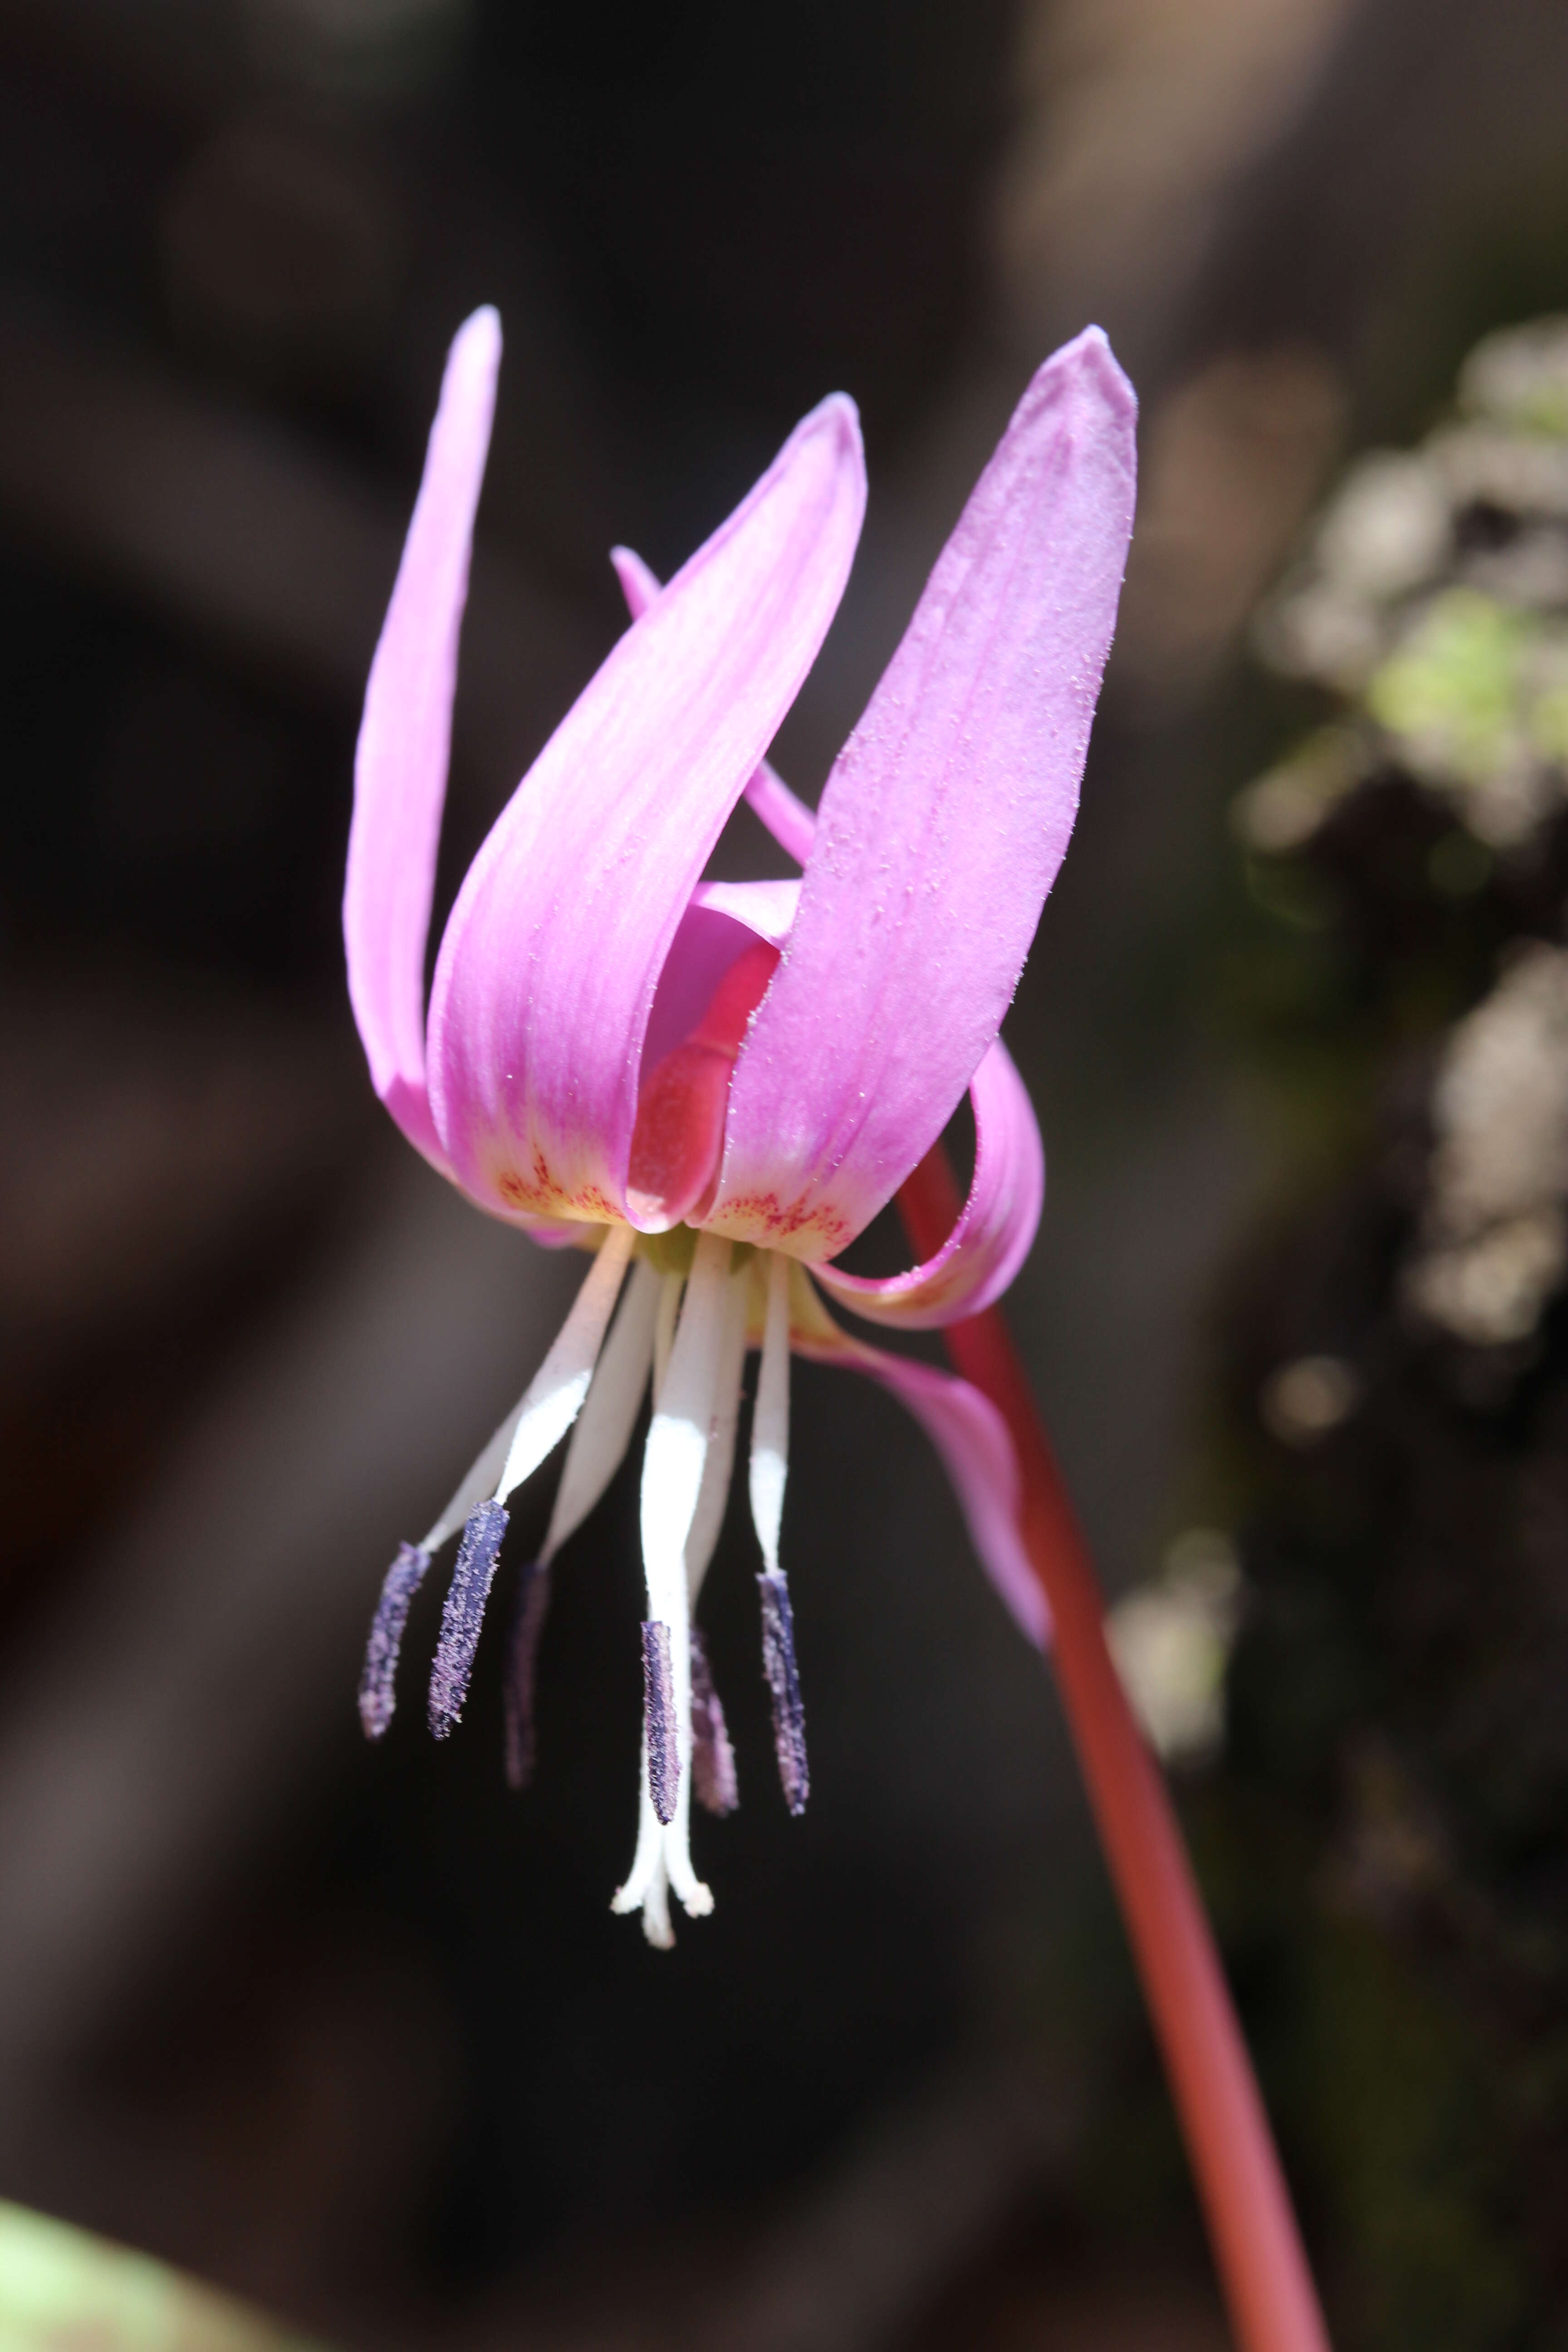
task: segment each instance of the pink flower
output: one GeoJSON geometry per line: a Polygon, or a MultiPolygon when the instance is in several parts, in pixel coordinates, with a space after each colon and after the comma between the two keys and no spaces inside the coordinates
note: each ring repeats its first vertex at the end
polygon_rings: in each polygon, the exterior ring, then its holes
{"type": "Polygon", "coordinates": [[[1135,401],[1098,329],[1062,349],[1037,373],[933,572],[901,644],[811,814],[763,760],[828,628],[852,562],[866,493],[856,410],[835,395],[806,417],[738,509],[663,590],[627,551],[615,557],[635,620],[546,745],[479,851],[447,923],[426,1017],[423,976],[472,522],[486,455],[501,341],[497,316],[480,310],[453,343],[415,516],[366,693],[343,908],[350,992],[376,1090],[410,1140],[478,1205],[549,1246],[584,1242],[597,1252],[568,1320],[524,1396],[419,1546],[405,1546],[385,1580],[361,1685],[361,1717],[373,1738],[391,1720],[398,1646],[412,1596],[437,1547],[462,1529],[430,1685],[430,1727],[441,1738],[458,1719],[512,1490],[572,1432],[544,1550],[521,1579],[508,1669],[508,1769],[520,1784],[531,1770],[532,1666],[553,1555],[600,1497],[626,1448],[651,1371],[655,1404],[643,1467],[645,1748],[637,1851],[614,1907],[641,1910],[651,1940],[669,1941],[668,1889],[696,1916],[712,1905],[688,1851],[690,1791],[720,1811],[734,1802],[734,1764],[691,1612],[716,1542],[732,1463],[744,1353],[761,1348],[749,1485],[761,1551],[763,1652],[786,1801],[800,1811],[808,1785],[791,1612],[778,1549],[787,1455],[789,1350],[866,1372],[903,1399],[947,1464],[977,1549],[1025,1632],[1043,1643],[1046,1612],[1016,1534],[1016,1464],[996,1410],[969,1383],[851,1337],[825,1302],[892,1327],[928,1328],[978,1311],[1006,1288],[1031,1244],[1043,1201],[1043,1154],[1032,1108],[997,1034],[1068,838],[1131,525],[1135,401]],[[967,1087],[978,1132],[973,1190],[949,1241],[931,1261],[888,1281],[854,1277],[834,1265],[939,1138],[967,1087]],[[799,881],[722,886],[700,876],[741,793],[805,869],[799,881]]]}

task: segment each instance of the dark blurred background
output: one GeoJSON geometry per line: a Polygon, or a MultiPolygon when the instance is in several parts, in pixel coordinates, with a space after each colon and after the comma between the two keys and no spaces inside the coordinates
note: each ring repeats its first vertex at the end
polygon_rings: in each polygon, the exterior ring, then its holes
{"type": "MultiPolygon", "coordinates": [[[[1090,318],[1110,332],[1143,399],[1142,501],[1078,837],[1008,1026],[1051,1158],[1040,1244],[1010,1304],[1119,1616],[1121,1650],[1182,1785],[1340,2339],[1383,2352],[1568,2345],[1567,1412],[1553,1317],[1568,1108],[1520,1203],[1440,1191],[1465,1124],[1456,1025],[1500,988],[1534,986],[1542,1087],[1568,1061],[1552,1026],[1567,859],[1544,785],[1510,832],[1481,803],[1514,739],[1479,750],[1432,666],[1475,691],[1472,639],[1376,667],[1441,591],[1548,616],[1542,697],[1567,691],[1568,551],[1494,560],[1568,492],[1447,473],[1428,549],[1395,499],[1248,625],[1356,452],[1432,428],[1476,340],[1508,321],[1568,308],[1568,16],[1552,0],[802,0],[773,12],[548,0],[0,0],[0,2191],[148,2247],[348,2346],[1206,2348],[1226,2341],[1174,2136],[1052,1691],[969,1557],[934,1462],[885,1400],[807,1367],[786,1528],[813,1752],[813,1802],[788,1821],[769,1772],[748,1534],[732,1513],[710,1589],[710,1640],[740,1749],[742,1808],[701,1842],[719,1908],[670,1957],[610,1918],[633,1832],[638,1732],[635,1491],[626,1477],[572,1546],[543,1656],[538,1785],[509,1797],[488,1639],[462,1736],[436,1750],[406,1706],[382,1750],[365,1749],[353,1713],[367,1614],[398,1542],[518,1392],[560,1317],[571,1269],[489,1224],[405,1147],[370,1097],[349,1017],[336,918],[359,698],[422,457],[447,339],[478,301],[501,310],[506,356],[464,655],[442,891],[621,625],[607,547],[671,568],[722,517],[797,416],[841,386],[865,418],[872,499],[862,555],[831,641],[777,747],[812,797],[1031,369],[1090,318]],[[1477,1309],[1466,1250],[1523,1214],[1524,1306],[1477,1309]],[[1236,800],[1313,722],[1340,751],[1236,800]]],[[[770,854],[742,814],[721,855],[742,873],[770,854]]]]}

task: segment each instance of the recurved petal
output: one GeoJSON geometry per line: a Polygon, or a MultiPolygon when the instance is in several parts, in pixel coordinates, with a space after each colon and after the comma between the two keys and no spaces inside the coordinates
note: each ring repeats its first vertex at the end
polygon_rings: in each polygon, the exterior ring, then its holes
{"type": "Polygon", "coordinates": [[[1043,1649],[1050,1636],[1050,1612],[1025,1551],[1019,1529],[1019,1477],[1012,1442],[1001,1416],[982,1391],[959,1377],[863,1343],[837,1325],[815,1295],[804,1269],[793,1269],[791,1346],[803,1356],[861,1372],[895,1394],[925,1429],[948,1472],[977,1554],[1008,1611],[1027,1638],[1043,1649]]]}
{"type": "Polygon", "coordinates": [[[788,951],[736,1064],[713,1225],[812,1259],[835,1255],[887,1201],[940,1133],[998,1030],[1071,830],[1092,714],[1116,611],[1132,511],[1135,401],[1101,334],[1093,329],[1047,362],[1028,389],[930,580],[902,644],[827,782],[788,951]]]}
{"type": "Polygon", "coordinates": [[[498,1208],[586,1218],[626,1214],[625,1182],[644,1037],[657,986],[679,924],[724,821],[797,690],[834,614],[852,558],[864,503],[864,472],[854,406],[837,395],[807,416],[752,493],[618,642],[514,794],[464,881],[438,958],[430,1018],[431,1090],[437,1131],[465,1187],[498,1208]]]}
{"type": "Polygon", "coordinates": [[[473,313],[452,342],[415,511],[369,679],[356,752],[354,804],[342,912],[350,995],[375,1090],[412,1141],[445,1171],[447,1163],[433,1127],[426,1090],[424,996],[425,954],[448,760],[459,629],[467,592],[471,535],[489,443],[501,340],[498,313],[489,307],[473,313]]]}
{"type": "Polygon", "coordinates": [[[984,1055],[970,1088],[976,1134],[975,1163],[969,1196],[942,1250],[910,1271],[884,1279],[855,1276],[825,1263],[811,1269],[825,1290],[841,1306],[868,1319],[904,1328],[932,1328],[981,1311],[1007,1289],[1032,1245],[1043,1206],[1045,1174],[1043,1145],[1028,1094],[1000,1039],[984,1055]]]}
{"type": "Polygon", "coordinates": [[[778,845],[798,863],[804,866],[810,853],[816,829],[816,814],[785,784],[768,761],[761,762],[745,787],[745,797],[752,809],[778,845]]]}

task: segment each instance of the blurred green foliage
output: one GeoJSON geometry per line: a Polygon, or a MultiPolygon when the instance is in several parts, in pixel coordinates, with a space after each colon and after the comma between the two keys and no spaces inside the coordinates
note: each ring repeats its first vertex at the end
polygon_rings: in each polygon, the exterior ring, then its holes
{"type": "Polygon", "coordinates": [[[1417,449],[1353,466],[1258,627],[1265,658],[1316,703],[1316,722],[1233,809],[1250,912],[1231,929],[1222,976],[1227,1014],[1273,1139],[1276,1194],[1219,1301],[1209,1496],[1236,1536],[1247,1596],[1229,1676],[1225,1757],[1185,1797],[1190,1831],[1295,2174],[1341,2352],[1562,2352],[1568,2336],[1568,1046],[1552,1012],[1568,972],[1568,321],[1546,320],[1483,343],[1462,369],[1455,405],[1417,449]],[[1332,1360],[1353,1402],[1331,1426],[1293,1426],[1270,1402],[1291,1365],[1332,1360]]]}
{"type": "Polygon", "coordinates": [[[15,2205],[0,2202],[0,2352],[309,2352],[307,2341],[145,2255],[134,2252],[15,2205]]]}

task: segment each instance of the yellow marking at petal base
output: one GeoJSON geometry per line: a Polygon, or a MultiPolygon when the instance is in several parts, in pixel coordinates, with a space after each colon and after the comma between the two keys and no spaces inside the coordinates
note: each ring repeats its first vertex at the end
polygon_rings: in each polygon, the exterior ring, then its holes
{"type": "Polygon", "coordinates": [[[750,1241],[762,1249],[778,1249],[801,1259],[831,1259],[855,1237],[852,1227],[837,1212],[820,1206],[805,1207],[798,1201],[787,1208],[771,1192],[739,1196],[728,1202],[710,1222],[710,1229],[726,1234],[733,1239],[750,1241]]]}
{"type": "Polygon", "coordinates": [[[681,1223],[658,1234],[639,1234],[635,1246],[637,1253],[646,1257],[658,1274],[685,1276],[689,1274],[698,1241],[698,1232],[689,1224],[681,1223]]]}

